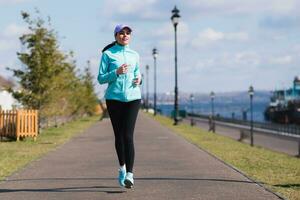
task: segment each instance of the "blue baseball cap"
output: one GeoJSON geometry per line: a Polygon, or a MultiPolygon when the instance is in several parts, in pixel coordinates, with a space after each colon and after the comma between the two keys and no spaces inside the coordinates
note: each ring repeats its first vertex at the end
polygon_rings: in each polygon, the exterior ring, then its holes
{"type": "Polygon", "coordinates": [[[127,25],[123,24],[119,24],[115,27],[114,31],[114,35],[115,35],[121,31],[122,29],[127,28],[128,28],[131,33],[132,29],[127,25]]]}

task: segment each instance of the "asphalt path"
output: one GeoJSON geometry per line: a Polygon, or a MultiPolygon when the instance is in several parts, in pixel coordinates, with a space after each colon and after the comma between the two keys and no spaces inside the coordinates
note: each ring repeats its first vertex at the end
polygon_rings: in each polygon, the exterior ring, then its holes
{"type": "Polygon", "coordinates": [[[59,199],[82,200],[104,200],[108,199],[115,200],[150,200],[185,199],[189,200],[196,199],[210,200],[214,199],[227,200],[242,199],[271,200],[280,198],[247,178],[243,175],[217,159],[182,138],[146,115],[140,111],[135,132],[135,139],[136,157],[134,170],[135,184],[133,189],[120,188],[117,181],[118,165],[117,158],[115,153],[113,133],[109,119],[105,119],[94,125],[84,132],[40,159],[33,162],[18,172],[7,178],[7,180],[0,183],[0,199],[11,200],[41,200],[59,199]]]}

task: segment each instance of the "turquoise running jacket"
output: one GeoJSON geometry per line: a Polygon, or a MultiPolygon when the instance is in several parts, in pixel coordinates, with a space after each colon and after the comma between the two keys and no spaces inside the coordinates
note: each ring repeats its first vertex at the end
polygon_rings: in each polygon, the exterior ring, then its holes
{"type": "Polygon", "coordinates": [[[115,45],[103,52],[99,68],[98,81],[101,84],[109,83],[105,93],[105,99],[110,100],[118,100],[123,102],[127,102],[139,99],[141,99],[141,95],[140,86],[133,84],[134,79],[141,76],[139,66],[139,54],[133,50],[129,48],[129,45],[123,46],[116,44],[115,45]],[[123,64],[128,64],[128,73],[124,74],[117,75],[116,70],[123,64]]]}

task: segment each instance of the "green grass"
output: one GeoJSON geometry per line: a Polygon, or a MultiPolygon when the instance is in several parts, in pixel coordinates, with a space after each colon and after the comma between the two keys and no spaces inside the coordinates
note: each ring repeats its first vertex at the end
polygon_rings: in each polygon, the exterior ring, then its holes
{"type": "Polygon", "coordinates": [[[280,194],[288,199],[295,200],[300,200],[300,159],[298,158],[292,157],[285,154],[275,152],[259,147],[252,147],[247,144],[236,141],[230,138],[208,132],[199,128],[190,126],[186,124],[181,124],[177,126],[173,126],[173,121],[170,119],[162,116],[158,116],[154,118],[165,126],[166,126],[192,143],[211,153],[217,157],[235,167],[253,179],[264,184],[268,188],[280,194]]]}
{"type": "Polygon", "coordinates": [[[58,146],[68,141],[72,137],[80,133],[98,121],[99,121],[99,116],[95,116],[91,117],[88,117],[68,123],[63,126],[56,128],[52,128],[44,129],[38,136],[36,141],[34,142],[32,138],[26,138],[25,140],[17,142],[13,141],[7,142],[0,142],[0,181],[5,179],[5,178],[26,165],[31,162],[41,157],[41,156],[54,149],[58,146]]]}

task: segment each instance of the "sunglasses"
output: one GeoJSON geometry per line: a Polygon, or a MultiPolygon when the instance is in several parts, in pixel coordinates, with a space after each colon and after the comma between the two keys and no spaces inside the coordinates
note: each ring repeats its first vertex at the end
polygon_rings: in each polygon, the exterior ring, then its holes
{"type": "Polygon", "coordinates": [[[128,35],[131,35],[131,32],[129,31],[120,31],[119,34],[122,35],[126,35],[124,34],[128,35]]]}

